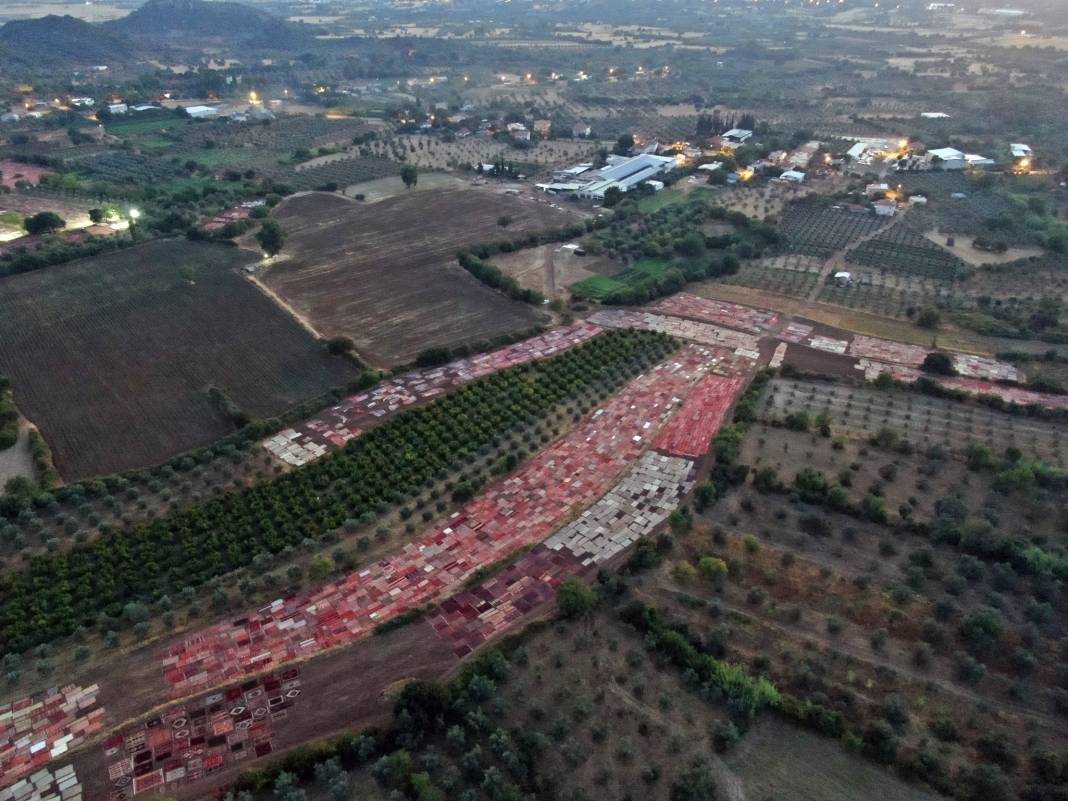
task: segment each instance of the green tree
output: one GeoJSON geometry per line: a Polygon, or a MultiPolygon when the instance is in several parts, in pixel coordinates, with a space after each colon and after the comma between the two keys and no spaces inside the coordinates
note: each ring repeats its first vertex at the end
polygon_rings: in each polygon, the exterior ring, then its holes
{"type": "Polygon", "coordinates": [[[310,561],[308,572],[309,578],[313,581],[320,581],[326,578],[333,571],[335,566],[333,561],[328,557],[324,555],[320,555],[310,561]]]}
{"type": "Polygon", "coordinates": [[[698,512],[702,512],[714,504],[716,500],[717,492],[715,484],[710,481],[705,481],[698,485],[694,493],[694,500],[695,506],[698,512]]]}
{"type": "Polygon", "coordinates": [[[579,579],[575,578],[569,578],[560,584],[557,589],[556,596],[558,610],[561,617],[573,620],[581,618],[590,614],[596,602],[596,596],[592,589],[579,579]]]}
{"type": "Polygon", "coordinates": [[[927,372],[940,375],[953,376],[957,374],[956,370],[953,363],[952,357],[943,352],[936,351],[927,354],[922,364],[922,369],[927,372]]]}
{"type": "Polygon", "coordinates": [[[602,204],[605,208],[611,208],[617,205],[621,202],[623,195],[622,190],[617,186],[611,186],[605,191],[602,204]]]}
{"type": "Polygon", "coordinates": [[[29,234],[34,235],[48,234],[65,227],[66,223],[57,213],[46,211],[27,217],[24,221],[24,227],[29,234]]]}
{"type": "Polygon", "coordinates": [[[404,165],[401,170],[401,178],[407,189],[410,189],[418,183],[418,169],[413,165],[404,165]]]}
{"type": "Polygon", "coordinates": [[[937,329],[941,322],[941,315],[937,308],[930,307],[924,307],[918,313],[916,319],[916,324],[921,327],[929,329],[937,329]]]}
{"type": "Polygon", "coordinates": [[[613,153],[617,155],[628,155],[635,145],[635,140],[632,134],[625,133],[618,138],[613,148],[613,153]]]}
{"type": "Polygon", "coordinates": [[[273,257],[281,251],[285,241],[286,235],[285,231],[276,221],[270,220],[265,220],[256,235],[256,239],[266,254],[273,257]]]}
{"type": "Polygon", "coordinates": [[[677,777],[672,783],[670,791],[670,801],[717,801],[715,778],[711,770],[706,765],[699,765],[691,768],[677,777]]]}
{"type": "Polygon", "coordinates": [[[697,568],[699,573],[706,579],[717,580],[719,577],[724,576],[728,573],[728,567],[725,561],[720,558],[709,556],[705,556],[699,560],[697,568]]]}

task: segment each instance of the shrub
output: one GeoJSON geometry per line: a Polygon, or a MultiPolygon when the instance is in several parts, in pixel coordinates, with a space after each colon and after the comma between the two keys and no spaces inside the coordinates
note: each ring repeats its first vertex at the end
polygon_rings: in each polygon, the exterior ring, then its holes
{"type": "Polygon", "coordinates": [[[577,578],[570,578],[561,583],[558,587],[556,592],[557,606],[560,616],[566,619],[577,619],[588,615],[595,606],[597,599],[595,594],[589,586],[577,578]]]}

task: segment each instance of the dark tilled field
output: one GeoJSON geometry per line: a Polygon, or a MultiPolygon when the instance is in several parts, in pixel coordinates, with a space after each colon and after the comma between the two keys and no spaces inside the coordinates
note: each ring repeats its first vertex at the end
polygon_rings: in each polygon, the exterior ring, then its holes
{"type": "Polygon", "coordinates": [[[508,299],[478,282],[455,263],[455,254],[463,247],[494,239],[514,238],[519,232],[563,225],[574,219],[568,213],[525,199],[485,191],[465,189],[411,193],[367,206],[329,194],[309,194],[286,201],[274,214],[289,234],[285,251],[290,256],[266,273],[263,281],[324,336],[349,335],[363,355],[378,367],[404,363],[426,348],[488,339],[532,326],[538,318],[534,308],[508,299]],[[507,232],[496,223],[504,214],[513,218],[507,232]]]}
{"type": "Polygon", "coordinates": [[[41,430],[53,449],[58,470],[69,480],[147,466],[210,442],[233,429],[206,398],[207,386],[219,386],[246,412],[256,417],[273,416],[354,376],[354,367],[328,354],[296,323],[236,271],[249,257],[237,249],[180,241],[165,241],[0,280],[0,373],[11,377],[19,407],[41,430]]]}

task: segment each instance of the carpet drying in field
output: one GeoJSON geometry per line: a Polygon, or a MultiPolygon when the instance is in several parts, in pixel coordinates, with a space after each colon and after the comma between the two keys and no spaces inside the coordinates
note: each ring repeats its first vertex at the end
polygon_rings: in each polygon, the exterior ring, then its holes
{"type": "Polygon", "coordinates": [[[772,312],[723,301],[708,299],[685,293],[680,293],[664,299],[654,306],[652,310],[665,314],[690,318],[758,334],[771,329],[778,321],[778,315],[772,312]]]}
{"type": "Polygon", "coordinates": [[[679,411],[662,430],[654,445],[656,449],[675,456],[699,457],[708,452],[712,440],[722,424],[727,413],[748,382],[748,376],[738,374],[729,376],[711,374],[704,377],[679,411]]]}
{"type": "Polygon", "coordinates": [[[187,639],[164,654],[162,671],[176,696],[353,641],[400,614],[458,590],[471,574],[521,548],[540,543],[576,511],[592,504],[616,482],[620,474],[647,449],[664,423],[705,372],[709,353],[691,345],[630,382],[562,440],[536,455],[518,472],[498,482],[456,514],[395,555],[321,589],[277,601],[245,618],[220,624],[187,639]]]}
{"type": "Polygon", "coordinates": [[[886,362],[891,362],[916,367],[922,364],[928,353],[927,349],[919,346],[896,342],[858,334],[854,335],[849,347],[849,354],[855,356],[886,362]]]}
{"type": "MultiPolygon", "coordinates": [[[[858,358],[861,364],[870,365],[892,364],[909,368],[919,368],[931,351],[921,346],[857,334],[851,335],[850,339],[837,339],[821,335],[812,335],[812,327],[801,324],[791,324],[779,335],[780,339],[800,344],[806,344],[812,348],[838,354],[847,354],[858,358]]],[[[956,370],[964,377],[992,380],[1024,381],[1024,375],[1013,365],[986,357],[952,352],[951,357],[956,370]]]]}
{"type": "Polygon", "coordinates": [[[574,521],[564,527],[546,541],[545,546],[553,550],[567,550],[585,565],[597,565],[609,560],[648,534],[666,520],[692,486],[694,463],[688,459],[647,452],[613,489],[574,521]]]}
{"type": "Polygon", "coordinates": [[[840,340],[820,335],[816,335],[811,338],[808,344],[811,348],[830,353],[840,354],[845,354],[850,343],[846,340],[840,340]]]}
{"type": "Polygon", "coordinates": [[[248,258],[235,248],[172,240],[152,242],[125,250],[0,280],[0,373],[11,377],[19,409],[40,428],[53,450],[60,473],[69,480],[145,467],[215,440],[234,430],[206,396],[209,385],[223,389],[242,410],[255,417],[270,417],[353,378],[357,369],[343,358],[329,355],[306,331],[238,273],[248,258]]]}
{"type": "Polygon", "coordinates": [[[263,442],[264,447],[282,461],[295,466],[307,464],[355,439],[372,426],[379,424],[405,408],[441,395],[454,388],[510,367],[556,355],[595,336],[601,329],[587,323],[579,323],[487,353],[458,360],[442,367],[413,371],[381,383],[372,390],[349,398],[296,427],[285,430],[263,442]]]}
{"type": "Polygon", "coordinates": [[[325,337],[351,336],[361,353],[378,367],[407,363],[423,349],[488,339],[533,326],[539,317],[533,308],[486,287],[454,263],[457,250],[487,241],[517,237],[522,232],[562,226],[576,219],[568,212],[524,198],[502,195],[486,190],[466,189],[410,193],[367,206],[329,194],[311,194],[287,199],[273,214],[288,233],[285,258],[267,272],[262,280],[325,337]],[[501,216],[512,217],[506,234],[496,223],[501,216]]]}
{"type": "Polygon", "coordinates": [[[498,574],[440,604],[428,616],[431,626],[450,646],[458,657],[463,657],[488,640],[519,624],[553,598],[557,586],[567,578],[586,574],[595,567],[608,561],[651,533],[667,519],[693,485],[694,462],[647,452],[613,489],[578,518],[498,574]]]}
{"type": "Polygon", "coordinates": [[[556,589],[563,580],[585,573],[586,569],[569,551],[556,552],[540,545],[493,577],[444,601],[428,615],[428,621],[436,633],[445,640],[458,658],[466,656],[488,640],[522,622],[524,618],[553,599],[556,589]]]}
{"type": "Polygon", "coordinates": [[[107,739],[102,744],[108,779],[114,797],[127,798],[150,792],[156,793],[190,783],[237,763],[245,763],[272,754],[276,728],[286,720],[289,709],[297,703],[302,693],[299,668],[291,667],[277,674],[270,674],[176,707],[107,739]]]}
{"type": "Polygon", "coordinates": [[[784,362],[788,349],[788,344],[785,342],[780,342],[777,346],[768,364],[769,369],[778,369],[784,362]]]}
{"type": "Polygon", "coordinates": [[[598,326],[610,328],[627,328],[664,333],[704,345],[730,348],[738,354],[754,359],[758,356],[759,340],[757,336],[739,332],[706,323],[693,321],[676,317],[637,311],[615,309],[599,311],[589,317],[588,321],[598,326]]]}
{"type": "Polygon", "coordinates": [[[66,765],[53,771],[47,768],[43,768],[5,788],[0,791],[0,801],[82,801],[82,788],[73,765],[66,765]]]}
{"type": "Polygon", "coordinates": [[[1006,381],[1021,382],[1025,380],[1024,374],[1016,367],[1007,363],[985,357],[968,354],[954,353],[952,357],[954,368],[961,377],[976,379],[985,379],[989,381],[1006,381]]]}
{"type": "Polygon", "coordinates": [[[102,729],[105,709],[96,705],[98,689],[97,684],[84,688],[72,685],[61,688],[53,688],[41,694],[22,698],[0,707],[0,784],[7,785],[84,743],[87,737],[102,729]]]}
{"type": "Polygon", "coordinates": [[[883,373],[889,374],[896,380],[912,383],[923,377],[934,381],[947,388],[963,391],[971,394],[996,396],[1009,403],[1020,405],[1032,405],[1055,409],[1068,409],[1068,396],[1049,394],[965,376],[955,377],[945,377],[935,376],[917,369],[904,366],[861,359],[856,366],[856,370],[862,370],[867,380],[873,380],[883,373]]]}
{"type": "Polygon", "coordinates": [[[814,330],[812,326],[800,323],[792,322],[779,333],[778,338],[787,342],[794,343],[801,343],[808,339],[814,330]]]}

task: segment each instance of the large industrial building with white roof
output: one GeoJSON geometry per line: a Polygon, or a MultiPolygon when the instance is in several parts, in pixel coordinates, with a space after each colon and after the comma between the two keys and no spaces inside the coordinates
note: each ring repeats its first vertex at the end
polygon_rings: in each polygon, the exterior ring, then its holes
{"type": "Polygon", "coordinates": [[[656,178],[675,169],[677,163],[675,157],[664,157],[645,153],[633,157],[609,156],[604,168],[596,169],[592,163],[581,164],[555,174],[552,182],[537,184],[537,188],[549,193],[569,194],[584,198],[603,199],[608,190],[615,187],[624,193],[643,183],[650,182],[656,185],[656,178]]]}

